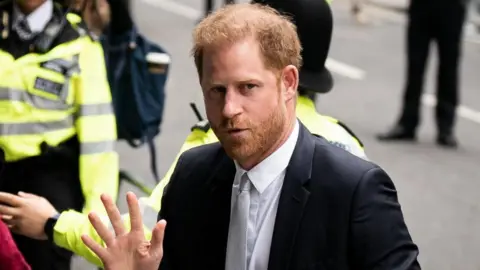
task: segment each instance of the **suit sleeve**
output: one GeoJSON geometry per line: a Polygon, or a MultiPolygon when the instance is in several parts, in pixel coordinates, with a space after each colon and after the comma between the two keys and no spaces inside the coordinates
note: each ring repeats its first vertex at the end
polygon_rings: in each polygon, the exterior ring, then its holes
{"type": "Polygon", "coordinates": [[[175,185],[181,177],[180,174],[181,173],[185,158],[184,152],[178,159],[177,164],[171,176],[170,181],[166,186],[162,197],[161,208],[159,213],[158,220],[165,219],[167,223],[167,227],[165,228],[165,232],[163,244],[163,252],[164,252],[161,264],[159,270],[171,270],[175,269],[174,241],[171,231],[175,229],[170,229],[175,224],[170,213],[172,210],[172,196],[176,196],[175,185]]]}
{"type": "Polygon", "coordinates": [[[417,246],[413,242],[404,220],[394,184],[387,174],[381,169],[377,167],[366,172],[357,186],[353,200],[351,221],[350,250],[351,258],[350,260],[352,269],[365,270],[414,270],[421,269],[419,264],[417,258],[419,252],[417,246]]]}

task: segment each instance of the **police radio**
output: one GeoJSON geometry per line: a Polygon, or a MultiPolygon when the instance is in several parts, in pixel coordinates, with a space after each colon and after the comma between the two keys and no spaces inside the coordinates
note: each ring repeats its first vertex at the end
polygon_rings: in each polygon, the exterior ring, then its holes
{"type": "Polygon", "coordinates": [[[191,108],[198,119],[199,121],[203,121],[203,118],[200,113],[195,103],[193,102],[191,102],[190,105],[191,108]]]}

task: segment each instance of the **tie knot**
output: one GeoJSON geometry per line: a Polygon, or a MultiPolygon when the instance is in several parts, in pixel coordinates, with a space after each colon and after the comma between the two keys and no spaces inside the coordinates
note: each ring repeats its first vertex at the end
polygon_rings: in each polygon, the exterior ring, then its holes
{"type": "Polygon", "coordinates": [[[249,191],[251,187],[251,182],[247,174],[248,173],[244,173],[241,178],[239,186],[239,191],[241,192],[245,191],[249,191]]]}
{"type": "Polygon", "coordinates": [[[18,20],[15,26],[15,29],[17,33],[21,39],[28,40],[32,38],[33,37],[33,33],[30,27],[26,18],[23,18],[18,20]]]}
{"type": "Polygon", "coordinates": [[[26,18],[23,18],[18,21],[18,26],[25,30],[30,32],[30,28],[28,24],[28,22],[26,18]]]}

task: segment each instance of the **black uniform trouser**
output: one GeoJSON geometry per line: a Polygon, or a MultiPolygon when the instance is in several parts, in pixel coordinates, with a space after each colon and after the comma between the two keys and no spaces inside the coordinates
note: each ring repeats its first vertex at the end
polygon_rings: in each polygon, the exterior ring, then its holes
{"type": "MultiPolygon", "coordinates": [[[[4,168],[0,176],[0,190],[15,194],[22,191],[39,195],[45,197],[59,212],[69,209],[81,210],[83,206],[84,200],[79,180],[78,167],[78,158],[69,159],[62,156],[57,157],[52,157],[32,158],[18,162],[4,164],[4,168]]],[[[65,270],[70,269],[70,265],[72,254],[71,252],[56,246],[49,241],[40,241],[13,234],[14,239],[19,248],[26,260],[31,266],[33,270],[65,270]]]]}
{"type": "Polygon", "coordinates": [[[459,97],[458,89],[459,79],[459,60],[461,55],[462,37],[462,30],[465,18],[465,7],[461,5],[459,1],[450,1],[450,7],[436,7],[431,5],[423,7],[417,6],[411,6],[409,14],[409,23],[407,31],[407,76],[403,104],[403,111],[398,123],[408,130],[414,131],[420,122],[420,101],[423,90],[424,75],[431,42],[436,41],[439,57],[436,87],[437,94],[436,121],[438,132],[444,134],[450,134],[453,129],[455,118],[455,112],[459,97]]]}
{"type": "MultiPolygon", "coordinates": [[[[209,13],[213,11],[214,1],[215,0],[205,0],[205,15],[206,17],[209,13]]],[[[224,0],[225,5],[226,4],[230,4],[236,2],[233,0],[224,0]]]]}

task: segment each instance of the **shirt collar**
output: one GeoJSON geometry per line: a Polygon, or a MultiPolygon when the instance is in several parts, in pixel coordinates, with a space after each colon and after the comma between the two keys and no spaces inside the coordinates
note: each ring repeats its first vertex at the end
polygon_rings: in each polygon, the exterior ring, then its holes
{"type": "Polygon", "coordinates": [[[52,0],[47,0],[30,14],[26,16],[26,15],[22,13],[16,3],[14,1],[13,10],[13,21],[16,22],[25,18],[25,17],[32,32],[37,33],[42,32],[46,26],[53,16],[53,4],[52,0]]]}
{"type": "Polygon", "coordinates": [[[249,171],[243,170],[235,160],[235,164],[237,177],[235,179],[239,180],[242,175],[246,173],[256,190],[261,194],[287,167],[289,163],[297,142],[299,131],[299,124],[297,119],[294,128],[287,140],[273,153],[249,171]]]}

